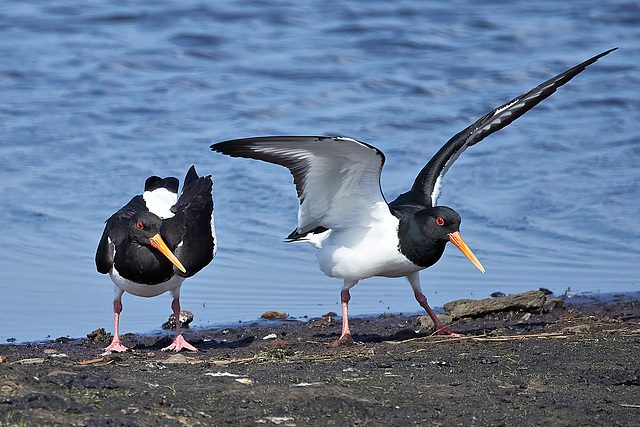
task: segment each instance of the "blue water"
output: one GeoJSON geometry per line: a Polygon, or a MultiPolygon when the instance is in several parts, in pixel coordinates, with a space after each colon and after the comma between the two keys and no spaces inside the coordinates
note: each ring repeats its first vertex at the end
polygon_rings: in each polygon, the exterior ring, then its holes
{"type": "MultiPolygon", "coordinates": [[[[447,139],[491,109],[560,72],[608,48],[620,47],[509,127],[468,150],[447,174],[440,203],[454,208],[463,216],[462,235],[487,269],[483,276],[452,245],[438,264],[421,273],[426,295],[434,307],[456,298],[485,297],[493,291],[516,293],[544,286],[556,292],[628,292],[640,290],[640,7],[636,1],[504,2],[346,1],[118,1],[85,3],[29,0],[0,5],[0,272],[0,341],[82,336],[98,327],[112,328],[112,282],[96,272],[93,259],[105,219],[143,189],[144,179],[153,174],[182,177],[193,163],[201,174],[213,174],[219,251],[213,263],[183,286],[182,305],[195,313],[194,325],[204,327],[256,319],[264,310],[280,309],[298,318],[338,310],[340,282],[318,272],[312,246],[282,243],[296,224],[297,202],[289,174],[282,168],[249,160],[233,159],[208,151],[211,143],[232,138],[278,134],[337,134],[361,139],[380,148],[388,156],[381,180],[388,201],[407,190],[418,171],[447,139]]],[[[352,290],[351,314],[420,311],[406,280],[374,278],[363,281],[352,290]]],[[[121,331],[140,332],[156,330],[171,312],[169,295],[146,299],[125,295],[121,331]]]]}

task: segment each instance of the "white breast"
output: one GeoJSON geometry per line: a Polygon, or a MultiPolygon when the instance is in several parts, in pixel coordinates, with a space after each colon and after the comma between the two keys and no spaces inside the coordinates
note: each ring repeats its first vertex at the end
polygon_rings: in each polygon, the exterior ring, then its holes
{"type": "Polygon", "coordinates": [[[184,277],[176,275],[172,276],[168,281],[154,285],[142,284],[131,281],[121,276],[114,266],[109,273],[112,280],[117,287],[122,290],[131,294],[142,297],[152,297],[160,295],[168,291],[173,291],[179,288],[184,280],[184,277]]]}
{"type": "Polygon", "coordinates": [[[369,224],[358,227],[352,227],[342,230],[333,229],[322,245],[317,254],[317,258],[320,268],[326,275],[343,279],[358,280],[374,276],[395,277],[401,277],[423,269],[411,262],[399,251],[398,228],[399,220],[390,213],[386,203],[380,203],[376,213],[369,224]]]}

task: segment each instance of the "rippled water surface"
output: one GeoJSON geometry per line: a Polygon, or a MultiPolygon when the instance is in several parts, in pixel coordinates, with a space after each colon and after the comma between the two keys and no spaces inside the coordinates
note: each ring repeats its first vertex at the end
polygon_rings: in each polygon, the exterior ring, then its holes
{"type": "MultiPolygon", "coordinates": [[[[112,282],[96,272],[93,258],[105,219],[141,190],[148,175],[183,176],[193,163],[201,174],[213,174],[219,252],[213,263],[182,286],[182,305],[195,313],[195,326],[210,326],[254,319],[268,309],[281,309],[295,316],[317,316],[339,308],[340,280],[325,277],[317,268],[312,246],[282,243],[296,223],[297,202],[289,173],[277,166],[210,153],[209,144],[231,138],[277,134],[339,134],[366,141],[380,148],[388,156],[381,180],[388,201],[407,190],[418,171],[448,138],[493,108],[558,73],[608,48],[619,47],[513,124],[464,153],[446,177],[440,203],[454,208],[463,215],[462,234],[488,271],[483,276],[451,245],[440,262],[421,274],[425,292],[433,307],[458,298],[487,296],[492,292],[516,293],[543,286],[558,292],[638,291],[640,222],[640,7],[636,1],[502,2],[344,1],[97,2],[91,4],[56,0],[5,2],[0,7],[0,194],[1,342],[83,335],[101,326],[111,330],[112,282]]],[[[419,312],[406,280],[375,278],[363,281],[352,290],[351,313],[419,312]]],[[[121,324],[123,333],[156,330],[170,312],[168,295],[146,299],[126,295],[121,324]]]]}

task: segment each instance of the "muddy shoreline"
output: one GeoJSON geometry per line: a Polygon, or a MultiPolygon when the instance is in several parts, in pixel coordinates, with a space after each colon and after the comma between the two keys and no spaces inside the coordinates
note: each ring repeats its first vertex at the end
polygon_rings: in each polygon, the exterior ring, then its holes
{"type": "Polygon", "coordinates": [[[198,348],[199,352],[165,353],[159,350],[171,341],[170,336],[123,335],[123,342],[132,349],[122,354],[102,355],[106,343],[83,338],[0,346],[0,425],[154,426],[159,425],[466,425],[640,425],[640,303],[635,295],[620,295],[603,301],[597,297],[567,298],[563,307],[529,312],[513,311],[457,320],[450,328],[465,335],[458,338],[435,336],[421,331],[419,317],[387,313],[375,318],[354,318],[351,324],[356,346],[333,348],[327,345],[340,335],[340,319],[330,318],[290,321],[243,323],[233,327],[186,331],[185,337],[198,348]]]}

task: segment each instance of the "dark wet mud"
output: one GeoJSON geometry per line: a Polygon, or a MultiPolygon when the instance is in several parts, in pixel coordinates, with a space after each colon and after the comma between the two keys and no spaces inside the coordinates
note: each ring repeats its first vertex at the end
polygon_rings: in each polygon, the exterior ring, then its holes
{"type": "Polygon", "coordinates": [[[154,336],[123,335],[123,342],[132,349],[124,353],[103,355],[104,342],[93,342],[86,338],[16,345],[0,345],[0,425],[156,426],[207,425],[259,426],[264,425],[301,426],[459,425],[640,426],[640,301],[628,295],[605,301],[595,298],[570,298],[563,306],[543,310],[496,313],[479,318],[462,318],[449,327],[465,336],[455,338],[421,333],[418,316],[386,314],[376,318],[354,318],[351,324],[355,345],[348,347],[328,347],[340,334],[340,321],[330,317],[299,321],[266,321],[237,324],[232,327],[184,332],[187,339],[197,347],[199,352],[165,353],[159,350],[171,342],[171,334],[154,336]]]}

